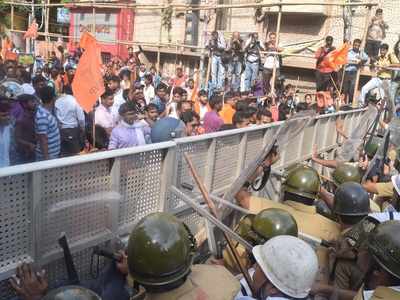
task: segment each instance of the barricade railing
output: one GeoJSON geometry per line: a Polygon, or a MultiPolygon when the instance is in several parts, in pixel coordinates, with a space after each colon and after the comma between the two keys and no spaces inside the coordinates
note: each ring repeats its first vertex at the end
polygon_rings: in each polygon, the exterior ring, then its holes
{"type": "MultiPolygon", "coordinates": [[[[114,243],[122,236],[126,236],[141,217],[156,211],[168,211],[175,214],[187,223],[195,234],[205,225],[204,219],[168,190],[171,185],[180,186],[184,183],[195,186],[182,154],[188,152],[200,176],[209,190],[214,194],[222,195],[240,173],[252,160],[273,135],[283,122],[220,132],[199,136],[182,138],[169,142],[90,154],[9,167],[0,169],[0,299],[8,299],[13,295],[7,280],[15,271],[16,266],[23,261],[32,262],[37,266],[46,268],[51,285],[55,284],[66,277],[61,250],[56,242],[61,233],[66,232],[81,279],[89,278],[91,250],[94,246],[114,243]]],[[[330,151],[337,147],[338,138],[335,129],[336,119],[341,118],[344,123],[344,129],[348,134],[355,127],[365,110],[359,109],[354,111],[343,112],[311,118],[304,129],[289,144],[281,153],[281,158],[274,168],[282,169],[292,164],[310,159],[313,145],[317,145],[319,153],[330,151]]],[[[280,192],[268,183],[264,194],[277,201],[280,192]]],[[[191,193],[194,197],[198,196],[196,188],[191,193]]]]}

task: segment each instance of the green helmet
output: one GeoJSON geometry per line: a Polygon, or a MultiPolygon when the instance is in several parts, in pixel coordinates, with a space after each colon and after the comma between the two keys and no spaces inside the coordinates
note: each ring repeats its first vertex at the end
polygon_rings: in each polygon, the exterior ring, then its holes
{"type": "Polygon", "coordinates": [[[69,286],[65,286],[52,290],[48,293],[46,295],[42,300],[102,300],[100,299],[102,298],[92,291],[86,288],[78,286],[74,286],[73,285],[69,286]]]}
{"type": "Polygon", "coordinates": [[[128,266],[129,272],[134,280],[145,287],[154,288],[170,285],[172,285],[185,277],[190,271],[196,249],[196,241],[185,224],[172,215],[167,213],[160,212],[150,214],[140,220],[131,233],[128,244],[128,266]]]}
{"type": "Polygon", "coordinates": [[[371,141],[369,141],[365,144],[364,149],[366,155],[371,158],[374,157],[377,151],[381,145],[382,141],[382,139],[378,137],[373,137],[371,141]]]}
{"type": "Polygon", "coordinates": [[[289,235],[297,237],[298,235],[298,230],[297,223],[293,216],[285,210],[277,208],[271,208],[269,209],[265,209],[258,213],[254,218],[252,225],[253,230],[258,236],[260,241],[259,244],[263,244],[268,240],[276,236],[283,235],[289,235]]]}
{"type": "Polygon", "coordinates": [[[235,232],[247,241],[252,244],[255,245],[257,244],[257,236],[253,230],[252,226],[254,219],[255,215],[253,214],[247,214],[240,219],[236,228],[235,227],[235,232]]]}
{"type": "Polygon", "coordinates": [[[337,168],[335,170],[332,175],[334,181],[337,186],[341,185],[342,183],[349,182],[355,182],[360,183],[362,178],[361,179],[361,174],[358,167],[349,164],[343,163],[345,164],[339,164],[337,168]]]}
{"type": "Polygon", "coordinates": [[[359,183],[351,182],[347,182],[342,184],[337,188],[335,193],[334,198],[333,212],[338,215],[347,216],[359,216],[368,215],[370,209],[370,205],[369,196],[367,192],[359,183]]]}
{"type": "Polygon", "coordinates": [[[370,233],[368,240],[368,248],[370,253],[381,267],[394,276],[400,279],[400,234],[399,236],[400,228],[400,222],[392,220],[391,221],[387,221],[377,225],[375,229],[370,233]]]}
{"type": "Polygon", "coordinates": [[[290,171],[283,185],[286,192],[292,193],[306,198],[315,199],[320,189],[320,179],[317,171],[309,166],[301,165],[290,171]]]}

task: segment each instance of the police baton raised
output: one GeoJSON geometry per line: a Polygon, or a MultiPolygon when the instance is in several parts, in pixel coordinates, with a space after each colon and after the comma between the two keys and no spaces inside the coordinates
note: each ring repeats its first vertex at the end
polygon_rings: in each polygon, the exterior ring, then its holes
{"type": "MultiPolygon", "coordinates": [[[[187,153],[183,153],[185,159],[187,163],[191,173],[204,199],[211,213],[214,217],[218,219],[218,215],[217,210],[214,204],[210,198],[209,194],[197,173],[194,167],[192,162],[187,153]]],[[[256,291],[254,287],[253,282],[249,274],[247,269],[244,267],[240,261],[239,256],[231,240],[227,235],[225,231],[222,231],[223,235],[226,240],[236,262],[247,283],[251,290],[253,295],[256,295],[256,291]]]]}

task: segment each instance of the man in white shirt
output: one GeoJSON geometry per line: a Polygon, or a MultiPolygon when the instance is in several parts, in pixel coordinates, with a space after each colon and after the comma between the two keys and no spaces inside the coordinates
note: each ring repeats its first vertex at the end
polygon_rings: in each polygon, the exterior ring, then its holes
{"type": "Polygon", "coordinates": [[[147,105],[154,100],[155,96],[155,90],[153,84],[153,79],[151,74],[146,74],[144,77],[144,85],[143,92],[146,103],[146,105],[147,105]]]}
{"type": "Polygon", "coordinates": [[[115,119],[118,123],[120,119],[119,112],[118,112],[121,105],[126,102],[125,98],[123,96],[123,91],[120,87],[120,77],[115,75],[108,79],[108,88],[112,91],[114,95],[114,99],[113,104],[111,109],[114,120],[115,119]]]}
{"type": "Polygon", "coordinates": [[[72,95],[68,94],[63,94],[56,100],[55,105],[55,113],[59,123],[61,140],[61,156],[66,156],[75,155],[79,153],[82,148],[84,141],[83,139],[85,130],[85,116],[83,110],[76,100],[72,95]]]}

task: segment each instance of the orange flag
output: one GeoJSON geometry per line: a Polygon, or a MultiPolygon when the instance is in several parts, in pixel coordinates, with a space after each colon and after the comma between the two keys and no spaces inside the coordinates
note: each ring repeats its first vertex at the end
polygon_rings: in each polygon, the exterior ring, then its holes
{"type": "Polygon", "coordinates": [[[327,55],[325,57],[319,66],[324,67],[329,67],[337,71],[344,65],[347,64],[348,60],[348,54],[350,47],[349,43],[344,43],[342,46],[334,50],[327,55]]]}
{"type": "Polygon", "coordinates": [[[25,32],[24,37],[25,39],[29,38],[36,39],[38,35],[38,25],[35,18],[33,20],[27,31],[25,32]]]}
{"type": "Polygon", "coordinates": [[[105,91],[101,69],[101,61],[99,48],[96,40],[92,35],[85,31],[80,39],[84,41],[85,50],[80,59],[72,85],[73,94],[81,106],[86,112],[90,112],[97,100],[105,91]]]}

